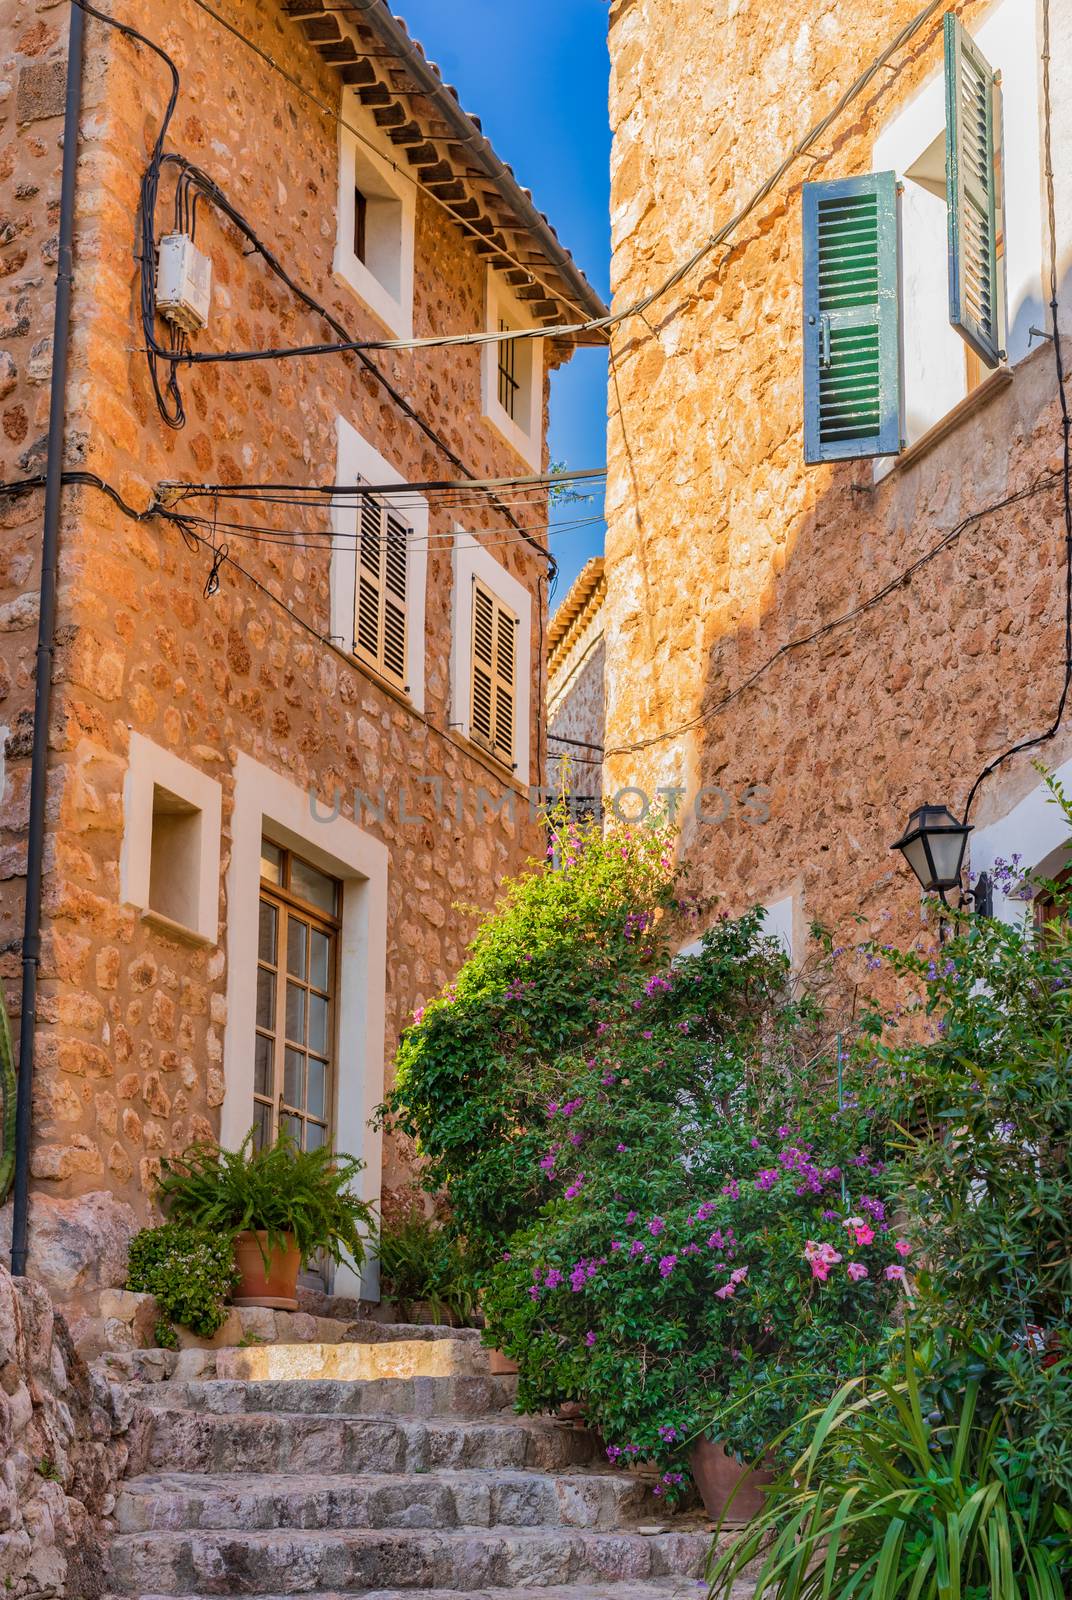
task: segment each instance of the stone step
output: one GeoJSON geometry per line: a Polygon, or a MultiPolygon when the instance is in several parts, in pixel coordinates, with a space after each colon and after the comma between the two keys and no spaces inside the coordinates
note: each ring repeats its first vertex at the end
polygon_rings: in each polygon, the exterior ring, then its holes
{"type": "Polygon", "coordinates": [[[350,1594],[378,1586],[407,1590],[437,1587],[471,1596],[482,1586],[510,1589],[672,1577],[700,1579],[712,1544],[710,1533],[666,1532],[655,1534],[548,1529],[495,1529],[420,1530],[363,1530],[150,1532],[115,1536],[109,1551],[112,1587],[120,1594],[226,1594],[263,1592],[286,1596],[321,1589],[350,1594]]]}
{"type": "Polygon", "coordinates": [[[552,1526],[611,1530],[643,1516],[646,1503],[652,1516],[658,1515],[645,1483],[624,1473],[576,1473],[557,1476],[511,1471],[475,1472],[462,1470],[407,1475],[375,1474],[326,1476],[314,1474],[147,1474],[121,1484],[114,1516],[121,1534],[156,1531],[361,1528],[432,1529],[552,1526]]]}
{"type": "MultiPolygon", "coordinates": [[[[703,1600],[707,1584],[692,1578],[664,1578],[639,1582],[607,1583],[538,1587],[483,1588],[467,1591],[466,1600],[703,1600]]],[[[305,1593],[304,1600],[458,1600],[458,1591],[426,1588],[388,1589],[376,1588],[351,1591],[344,1595],[319,1591],[305,1593]]],[[[743,1579],[732,1588],[733,1600],[754,1600],[754,1583],[743,1579]]],[[[208,1600],[208,1595],[187,1595],[175,1597],[141,1593],[136,1600],[208,1600]]],[[[252,1594],[245,1596],[245,1600],[284,1600],[284,1596],[252,1594]]],[[[105,1596],[102,1600],[118,1600],[117,1596],[105,1596]]]]}
{"type": "Polygon", "coordinates": [[[147,1465],[150,1470],[203,1473],[382,1473],[423,1472],[439,1468],[520,1469],[555,1472],[596,1463],[600,1457],[598,1442],[585,1432],[548,1420],[518,1417],[475,1419],[325,1416],[272,1412],[222,1414],[171,1409],[155,1409],[147,1465]]]}
{"type": "Polygon", "coordinates": [[[364,1380],[287,1379],[283,1380],[235,1381],[226,1379],[181,1381],[145,1385],[132,1391],[152,1409],[182,1409],[199,1413],[232,1414],[259,1412],[328,1416],[337,1415],[485,1416],[513,1408],[517,1385],[515,1378],[479,1376],[420,1377],[406,1378],[372,1378],[364,1380]]]}
{"type": "MultiPolygon", "coordinates": [[[[213,1360],[207,1361],[200,1375],[254,1381],[293,1379],[365,1380],[375,1378],[487,1376],[490,1353],[480,1345],[478,1336],[466,1339],[456,1337],[431,1339],[407,1337],[367,1341],[294,1343],[230,1348],[204,1353],[213,1360]]],[[[196,1376],[193,1372],[182,1371],[181,1358],[176,1376],[196,1376]]]]}

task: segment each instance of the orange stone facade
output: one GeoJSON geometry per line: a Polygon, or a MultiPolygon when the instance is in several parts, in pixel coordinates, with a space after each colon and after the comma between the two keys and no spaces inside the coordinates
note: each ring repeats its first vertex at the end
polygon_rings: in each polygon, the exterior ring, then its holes
{"type": "MultiPolygon", "coordinates": [[[[604,791],[676,789],[694,888],[733,913],[762,902],[803,961],[813,918],[850,944],[874,934],[907,940],[920,932],[920,889],[891,846],[915,806],[943,801],[960,816],[975,774],[1008,747],[1050,726],[1064,671],[1064,528],[1060,480],[1062,436],[1048,306],[1051,239],[1047,213],[1042,2],[968,0],[954,9],[1003,77],[1010,273],[1009,364],[994,374],[966,371],[964,349],[946,326],[958,370],[912,386],[913,367],[932,358],[917,334],[927,294],[945,321],[944,203],[935,200],[936,249],[924,252],[909,231],[911,138],[941,134],[942,14],[936,11],[726,241],[662,298],[618,327],[613,340],[605,581],[606,706],[604,791]],[[803,452],[801,183],[894,167],[904,186],[903,262],[909,445],[897,459],[805,465],[803,452]],[[945,379],[971,391],[961,402],[926,412],[945,379]],[[917,572],[907,570],[960,528],[917,572]]],[[[615,0],[610,19],[614,309],[638,301],[735,213],[919,9],[915,3],[741,5],[735,0],[615,0]]],[[[1033,758],[1060,770],[1072,754],[1072,720],[1055,739],[1002,765],[982,786],[973,811],[972,869],[988,868],[1010,839],[1027,866],[1064,859],[1063,832],[1041,799],[1033,758]]],[[[1072,350],[1072,105],[1061,87],[1072,65],[1072,4],[1049,0],[1056,257],[1066,367],[1072,350]]]]}
{"type": "MultiPolygon", "coordinates": [[[[319,866],[316,810],[360,832],[369,860],[386,864],[379,1009],[353,1001],[356,1026],[382,1012],[380,1050],[365,1060],[376,1079],[412,1012],[458,969],[477,914],[539,843],[529,789],[543,777],[542,644],[546,607],[545,500],[517,509],[529,541],[489,501],[431,505],[423,555],[422,701],[355,661],[347,638],[333,635],[332,521],[327,503],[316,509],[216,504],[218,520],[271,528],[257,541],[238,529],[196,530],[228,551],[216,593],[205,596],[213,552],[164,519],[133,520],[94,487],[67,486],[63,501],[32,1165],[35,1193],[64,1199],[104,1190],[145,1218],[160,1158],[220,1132],[229,1074],[228,998],[238,917],[233,895],[235,776],[244,761],[314,798],[306,831],[319,866]],[[220,797],[220,856],[207,911],[210,934],[192,939],[123,897],[130,842],[131,752],[137,741],[193,767],[220,797]],[[525,595],[518,674],[528,705],[524,763],[503,764],[465,735],[454,689],[458,637],[459,531],[525,595]]],[[[578,315],[543,246],[492,192],[441,116],[377,44],[372,20],[342,28],[320,4],[282,7],[269,0],[221,0],[221,12],[249,44],[194,5],[128,0],[115,11],[170,53],[181,79],[168,145],[207,171],[301,285],[358,338],[392,335],[335,269],[340,156],[335,107],[350,93],[385,161],[413,190],[413,334],[484,332],[490,282],[505,286],[544,321],[578,315]],[[304,96],[265,57],[302,83],[304,96]]],[[[340,418],[407,483],[460,478],[458,467],[352,355],[180,369],[188,423],[176,432],[162,424],[149,387],[138,308],[136,220],[139,180],[165,108],[169,76],[156,55],[87,19],[65,465],[99,475],[137,512],[149,507],[162,483],[336,483],[340,418]]],[[[3,0],[3,124],[0,133],[0,474],[7,484],[44,472],[68,8],[48,0],[3,0]]],[[[0,493],[0,717],[4,770],[0,816],[0,972],[17,1031],[42,494],[0,493]]],[[[477,478],[518,476],[543,466],[548,376],[571,347],[546,344],[532,461],[487,418],[480,348],[379,353],[370,360],[477,478]]],[[[222,350],[315,342],[335,335],[280,282],[215,208],[201,200],[196,245],[213,260],[212,311],[194,348],[222,350]]],[[[406,1151],[384,1150],[383,1191],[406,1183],[406,1151]]],[[[175,174],[164,170],[156,229],[169,231],[175,174]]],[[[348,1073],[347,1040],[337,1039],[339,1081],[348,1073]]],[[[277,842],[303,852],[296,826],[277,842]]],[[[600,310],[592,290],[581,313],[600,310]]]]}

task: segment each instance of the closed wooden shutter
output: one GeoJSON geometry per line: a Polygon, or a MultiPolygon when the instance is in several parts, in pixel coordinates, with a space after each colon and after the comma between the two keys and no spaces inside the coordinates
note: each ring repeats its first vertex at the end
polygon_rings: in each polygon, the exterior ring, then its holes
{"type": "Polygon", "coordinates": [[[956,15],[949,11],[944,21],[946,116],[946,177],[949,247],[949,314],[951,323],[988,368],[995,368],[1004,357],[1005,269],[1001,156],[1002,152],[1000,94],[991,68],[956,15]]]}
{"type": "Polygon", "coordinates": [[[359,524],[355,602],[355,654],[391,680],[405,687],[406,661],[409,530],[394,513],[367,495],[362,500],[359,524]]]}
{"type": "Polygon", "coordinates": [[[515,766],[516,662],[516,641],[517,619],[488,589],[474,579],[473,598],[473,634],[470,732],[474,741],[483,745],[505,764],[515,766]]]}
{"type": "Polygon", "coordinates": [[[809,462],[898,454],[902,446],[901,333],[899,269],[899,214],[895,173],[887,172],[803,185],[803,251],[805,460],[809,462]]]}

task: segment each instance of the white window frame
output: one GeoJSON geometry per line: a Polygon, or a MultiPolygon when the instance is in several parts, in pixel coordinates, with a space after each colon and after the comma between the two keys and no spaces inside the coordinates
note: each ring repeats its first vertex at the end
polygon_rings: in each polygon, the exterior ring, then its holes
{"type": "Polygon", "coordinates": [[[120,858],[120,900],[139,909],[144,920],[174,934],[199,943],[215,945],[218,938],[219,917],[222,790],[220,783],[167,749],[132,730],[123,795],[124,824],[120,858]],[[158,787],[199,813],[194,916],[188,921],[178,922],[150,906],[154,796],[158,787]]]}
{"type": "MultiPolygon", "coordinates": [[[[529,422],[528,428],[522,428],[500,403],[498,396],[499,343],[493,340],[482,348],[482,413],[504,439],[535,472],[541,470],[543,457],[543,340],[536,338],[522,343],[518,348],[527,351],[529,363],[527,406],[529,422]]],[[[519,329],[540,326],[498,273],[489,267],[487,271],[485,328],[489,332],[498,331],[500,319],[519,329]]]]}
{"type": "MultiPolygon", "coordinates": [[[[336,499],[331,510],[334,533],[330,574],[331,608],[330,633],[339,647],[376,681],[389,684],[395,693],[404,693],[416,711],[423,713],[425,706],[425,638],[429,516],[427,499],[408,494],[392,499],[390,495],[381,496],[382,503],[393,508],[413,533],[408,548],[407,589],[406,684],[401,688],[353,654],[359,510],[356,496],[345,502],[336,499]]],[[[336,483],[404,484],[405,478],[342,416],[337,418],[336,483]]]]}
{"type": "Polygon", "coordinates": [[[451,653],[451,726],[467,740],[471,739],[471,705],[473,666],[473,604],[474,580],[478,580],[509,611],[517,617],[515,663],[514,778],[524,787],[530,783],[531,705],[533,670],[533,594],[517,579],[470,533],[455,529],[452,563],[453,595],[451,653]]]}
{"type": "MultiPolygon", "coordinates": [[[[221,1111],[221,1145],[232,1150],[240,1145],[252,1123],[261,841],[263,835],[291,849],[343,884],[338,960],[338,999],[334,1123],[334,1147],[366,1162],[355,1186],[364,1201],[379,1202],[382,1173],[382,1133],[369,1125],[384,1092],[388,875],[389,857],[386,845],[340,814],[330,802],[320,802],[269,767],[240,752],[236,763],[227,887],[227,1019],[224,1038],[224,1098],[221,1111]]],[[[377,1263],[368,1261],[360,1274],[346,1261],[335,1269],[333,1293],[378,1299],[377,1263]]]]}
{"type": "MultiPolygon", "coordinates": [[[[1018,854],[1023,875],[1033,874],[1053,878],[1072,862],[1072,849],[1067,821],[1045,785],[1039,781],[1028,794],[1002,816],[985,826],[977,827],[968,837],[968,865],[974,882],[983,871],[992,877],[995,862],[1000,859],[1008,862],[1018,854]]],[[[1014,892],[1006,895],[995,883],[992,895],[992,914],[1003,922],[1014,924],[1030,921],[1033,915],[1032,901],[1023,899],[1014,892]]],[[[1072,759],[1056,770],[1054,775],[1067,792],[1072,791],[1072,759]]]]}
{"type": "MultiPolygon", "coordinates": [[[[947,207],[943,198],[906,174],[927,153],[936,178],[944,184],[944,157],[933,149],[943,138],[946,120],[944,71],[940,65],[916,94],[884,127],[872,145],[872,171],[894,170],[904,181],[901,208],[902,287],[902,336],[906,444],[910,447],[968,397],[966,343],[949,321],[947,207]]],[[[982,20],[966,19],[971,34],[992,68],[1002,76],[1005,276],[1008,311],[1006,337],[1007,365],[1011,366],[1030,353],[1030,325],[1046,326],[1043,278],[1044,219],[1042,205],[1038,54],[1034,0],[1001,0],[982,20]]],[[[875,461],[874,477],[880,479],[896,468],[897,457],[875,461]]]]}
{"type": "Polygon", "coordinates": [[[373,146],[383,146],[383,134],[353,89],[344,89],[341,102],[337,210],[337,235],[333,269],[397,339],[413,337],[413,308],[416,196],[416,185],[373,146]],[[356,254],[353,247],[355,216],[355,187],[362,187],[361,177],[400,207],[398,290],[396,295],[356,254]],[[359,139],[346,122],[366,136],[359,139]]]}

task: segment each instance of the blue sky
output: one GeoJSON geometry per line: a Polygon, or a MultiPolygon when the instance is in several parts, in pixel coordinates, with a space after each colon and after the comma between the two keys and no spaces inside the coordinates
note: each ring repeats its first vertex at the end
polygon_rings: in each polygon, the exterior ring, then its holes
{"type": "MultiPolygon", "coordinates": [[[[553,224],[561,239],[604,299],[608,296],[610,136],[607,119],[607,0],[395,0],[395,8],[448,81],[457,87],[464,109],[479,117],[486,135],[553,224]]],[[[550,444],[552,457],[575,469],[605,464],[606,358],[602,349],[584,349],[553,377],[550,444]]],[[[562,569],[552,609],[588,558],[603,551],[602,524],[552,534],[552,547],[562,569]]],[[[595,515],[602,507],[597,503],[560,507],[556,519],[569,522],[595,515]]]]}

